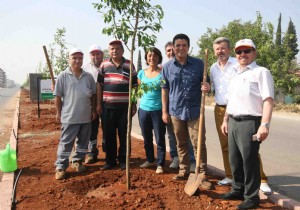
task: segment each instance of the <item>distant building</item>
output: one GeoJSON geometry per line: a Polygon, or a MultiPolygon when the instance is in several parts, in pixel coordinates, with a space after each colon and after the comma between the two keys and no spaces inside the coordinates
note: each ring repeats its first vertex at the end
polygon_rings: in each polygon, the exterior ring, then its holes
{"type": "Polygon", "coordinates": [[[5,88],[6,88],[7,84],[7,80],[5,71],[4,70],[0,68],[0,87],[5,88]]]}
{"type": "Polygon", "coordinates": [[[8,88],[12,88],[16,86],[14,80],[7,79],[6,84],[7,89],[8,88]]]}

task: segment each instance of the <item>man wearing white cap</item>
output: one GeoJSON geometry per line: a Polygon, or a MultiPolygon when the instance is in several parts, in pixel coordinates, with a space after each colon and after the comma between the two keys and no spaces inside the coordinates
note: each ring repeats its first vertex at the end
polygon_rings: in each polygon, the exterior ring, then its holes
{"type": "MultiPolygon", "coordinates": [[[[211,67],[210,72],[210,76],[212,84],[214,91],[214,97],[216,104],[214,111],[216,128],[218,133],[221,147],[225,172],[226,177],[222,180],[218,181],[218,185],[231,185],[232,179],[232,175],[229,162],[228,147],[228,136],[222,135],[221,127],[225,113],[226,109],[227,101],[226,97],[227,93],[227,87],[229,83],[231,78],[235,75],[235,71],[234,67],[236,64],[236,59],[230,56],[231,46],[229,39],[225,37],[218,37],[213,43],[213,47],[215,55],[218,59],[211,67]]],[[[268,179],[266,175],[263,170],[262,161],[259,155],[260,165],[261,182],[260,189],[264,194],[269,194],[272,192],[267,182],[268,179]]]]}
{"type": "Polygon", "coordinates": [[[53,95],[55,95],[55,102],[57,111],[56,120],[62,123],[62,130],[57,152],[56,169],[55,178],[58,180],[65,179],[65,171],[69,165],[69,158],[76,138],[76,150],[72,158],[72,165],[78,173],[85,171],[85,167],[82,162],[88,150],[88,142],[85,136],[90,136],[91,130],[91,120],[95,119],[96,115],[96,88],[95,81],[90,73],[86,72],[82,69],[83,57],[83,52],[79,49],[75,48],[70,50],[69,55],[69,61],[70,67],[69,67],[58,75],[53,95]]]}
{"type": "Polygon", "coordinates": [[[251,39],[244,39],[237,42],[235,46],[235,52],[238,63],[235,67],[236,74],[230,81],[228,89],[228,102],[222,126],[221,128],[224,135],[228,135],[229,157],[231,171],[233,176],[231,192],[220,196],[222,199],[233,200],[245,200],[237,206],[237,209],[252,209],[258,207],[260,200],[259,196],[260,180],[261,180],[260,173],[259,151],[260,143],[268,137],[271,118],[272,116],[274,93],[274,84],[272,76],[269,70],[256,64],[255,59],[257,54],[255,45],[251,39]]]}
{"type": "MultiPolygon", "coordinates": [[[[100,66],[103,60],[103,52],[100,46],[96,45],[91,45],[89,49],[90,58],[90,62],[83,66],[83,69],[87,72],[91,73],[94,79],[96,84],[100,66]]],[[[89,151],[85,160],[85,163],[90,163],[88,164],[94,163],[97,161],[97,157],[99,153],[99,151],[97,147],[97,140],[99,124],[99,116],[98,116],[93,120],[91,124],[91,134],[89,140],[89,151]]],[[[102,146],[104,145],[103,142],[104,138],[102,141],[102,146]]]]}

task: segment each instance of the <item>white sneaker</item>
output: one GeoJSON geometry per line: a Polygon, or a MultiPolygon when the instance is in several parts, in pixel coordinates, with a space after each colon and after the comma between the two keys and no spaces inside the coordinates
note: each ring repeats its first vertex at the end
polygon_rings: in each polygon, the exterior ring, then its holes
{"type": "Polygon", "coordinates": [[[268,195],[272,193],[272,191],[268,184],[269,183],[261,183],[260,188],[260,189],[264,194],[268,195]]]}
{"type": "Polygon", "coordinates": [[[141,166],[140,164],[140,168],[147,168],[155,165],[157,163],[153,162],[151,163],[147,161],[145,161],[141,166]]]}
{"type": "Polygon", "coordinates": [[[232,182],[232,180],[228,178],[224,178],[223,180],[218,181],[218,185],[230,185],[232,182]]]}
{"type": "Polygon", "coordinates": [[[174,169],[178,169],[179,167],[179,161],[178,157],[174,157],[172,162],[169,167],[170,168],[174,169]]]}
{"type": "Polygon", "coordinates": [[[158,166],[156,170],[156,173],[159,174],[163,174],[164,173],[163,168],[162,166],[158,166]]]}

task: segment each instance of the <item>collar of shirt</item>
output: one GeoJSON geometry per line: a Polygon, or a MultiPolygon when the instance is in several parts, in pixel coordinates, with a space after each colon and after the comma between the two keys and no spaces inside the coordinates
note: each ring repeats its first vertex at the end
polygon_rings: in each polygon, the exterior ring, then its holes
{"type": "MultiPolygon", "coordinates": [[[[122,60],[119,66],[122,66],[126,61],[127,60],[123,57],[122,56],[122,60]]],[[[113,58],[109,58],[109,62],[110,62],[115,65],[112,59],[113,58]]]]}
{"type": "Polygon", "coordinates": [[[183,65],[179,63],[176,59],[176,57],[173,58],[172,61],[175,65],[179,65],[183,66],[191,63],[191,59],[192,59],[188,54],[185,64],[183,64],[183,65]]]}
{"type": "Polygon", "coordinates": [[[248,65],[243,69],[242,70],[240,64],[237,64],[235,67],[235,71],[236,69],[237,74],[241,74],[242,73],[246,71],[244,70],[253,70],[257,65],[256,61],[254,61],[248,65]]]}
{"type": "MultiPolygon", "coordinates": [[[[229,58],[224,67],[223,70],[227,70],[225,69],[231,64],[235,64],[236,63],[236,59],[232,57],[229,57],[229,58]]],[[[219,63],[220,63],[219,60],[214,64],[218,66],[218,68],[222,70],[222,69],[219,63]]]]}

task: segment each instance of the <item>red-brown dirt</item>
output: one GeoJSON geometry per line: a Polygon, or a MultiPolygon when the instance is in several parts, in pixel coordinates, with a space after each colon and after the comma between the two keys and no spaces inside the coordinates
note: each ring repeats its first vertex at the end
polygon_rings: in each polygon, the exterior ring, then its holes
{"type": "MultiPolygon", "coordinates": [[[[20,210],[37,209],[45,210],[50,209],[157,209],[234,209],[241,201],[224,201],[219,199],[219,195],[227,192],[230,188],[227,186],[219,186],[215,182],[222,177],[208,176],[214,185],[214,190],[204,190],[200,189],[200,193],[194,196],[189,196],[183,191],[186,181],[173,181],[172,177],[178,172],[165,167],[165,173],[161,175],[155,174],[155,168],[147,169],[140,169],[139,165],[145,161],[145,154],[142,141],[132,138],[132,148],[130,166],[130,172],[131,190],[126,189],[126,171],[118,168],[104,172],[101,168],[104,164],[104,154],[100,148],[99,162],[93,164],[87,165],[87,171],[82,173],[77,173],[69,166],[66,179],[62,181],[55,180],[54,176],[57,145],[59,141],[60,129],[60,125],[55,122],[55,107],[53,102],[42,102],[41,107],[40,119],[38,116],[36,103],[31,103],[28,95],[28,91],[21,90],[20,107],[21,127],[18,132],[18,170],[23,169],[17,186],[16,201],[16,209],[20,210]]],[[[283,209],[267,200],[261,200],[260,209],[283,209]]],[[[168,154],[166,165],[170,165],[170,158],[168,154]]],[[[101,139],[101,132],[99,132],[99,139],[101,139]]]]}

